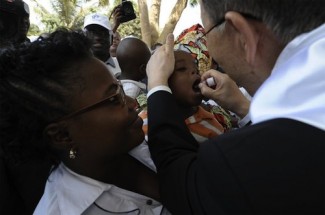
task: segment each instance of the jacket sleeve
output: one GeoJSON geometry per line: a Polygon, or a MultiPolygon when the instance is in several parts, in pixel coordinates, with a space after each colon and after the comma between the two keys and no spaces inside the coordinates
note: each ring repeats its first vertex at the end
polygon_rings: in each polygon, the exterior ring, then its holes
{"type": "Polygon", "coordinates": [[[324,157],[325,148],[324,146],[325,132],[307,124],[289,119],[274,119],[233,131],[219,136],[198,145],[187,128],[171,94],[164,91],[156,91],[148,99],[149,147],[154,161],[157,167],[160,186],[162,203],[174,214],[310,214],[324,214],[324,157]]]}
{"type": "Polygon", "coordinates": [[[175,102],[173,97],[170,93],[163,91],[157,91],[148,98],[148,104],[149,146],[152,157],[157,167],[160,186],[160,191],[163,204],[174,214],[207,214],[204,208],[209,207],[209,212],[213,211],[220,214],[223,214],[216,203],[212,201],[203,177],[197,177],[198,170],[197,159],[198,144],[187,128],[175,102]]]}

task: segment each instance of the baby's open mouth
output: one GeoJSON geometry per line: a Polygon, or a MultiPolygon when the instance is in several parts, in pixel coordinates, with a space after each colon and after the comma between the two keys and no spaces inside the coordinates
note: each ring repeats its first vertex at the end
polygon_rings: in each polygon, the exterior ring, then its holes
{"type": "Polygon", "coordinates": [[[201,92],[199,87],[200,81],[200,79],[197,79],[193,84],[192,88],[194,92],[201,92]]]}

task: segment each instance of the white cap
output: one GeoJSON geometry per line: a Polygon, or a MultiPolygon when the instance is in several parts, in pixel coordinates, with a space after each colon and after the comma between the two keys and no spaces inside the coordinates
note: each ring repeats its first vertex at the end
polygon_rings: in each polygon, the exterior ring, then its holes
{"type": "Polygon", "coordinates": [[[93,24],[102,26],[103,27],[109,30],[112,30],[111,24],[109,22],[108,17],[97,13],[94,13],[87,15],[84,20],[84,29],[88,26],[93,24]]]}
{"type": "Polygon", "coordinates": [[[30,12],[28,4],[23,1],[24,7],[24,8],[26,15],[28,15],[29,17],[30,13],[30,12]]]}

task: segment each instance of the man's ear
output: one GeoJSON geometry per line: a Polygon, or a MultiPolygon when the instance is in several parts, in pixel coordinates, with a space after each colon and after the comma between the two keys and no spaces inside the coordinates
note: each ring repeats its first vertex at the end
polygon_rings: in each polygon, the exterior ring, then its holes
{"type": "Polygon", "coordinates": [[[44,135],[50,142],[53,147],[60,150],[65,149],[70,149],[72,144],[72,140],[67,129],[67,126],[63,123],[51,123],[45,128],[43,133],[44,135]]]}
{"type": "Polygon", "coordinates": [[[254,25],[249,21],[241,14],[237,12],[231,11],[230,11],[226,13],[225,18],[235,29],[239,35],[240,39],[240,43],[242,47],[245,52],[245,58],[248,63],[253,66],[255,62],[258,47],[258,43],[260,38],[255,25],[254,25]]]}

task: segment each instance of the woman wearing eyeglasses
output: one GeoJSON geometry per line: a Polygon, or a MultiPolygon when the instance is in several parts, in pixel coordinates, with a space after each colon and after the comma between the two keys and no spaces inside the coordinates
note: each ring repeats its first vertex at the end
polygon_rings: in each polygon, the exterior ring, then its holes
{"type": "Polygon", "coordinates": [[[120,84],[110,73],[105,65],[91,54],[89,40],[82,34],[60,30],[51,34],[49,38],[40,40],[28,45],[22,46],[16,49],[1,50],[0,59],[1,80],[0,84],[1,144],[5,155],[5,162],[9,165],[22,165],[31,160],[37,160],[41,162],[51,162],[52,166],[51,172],[47,180],[44,193],[33,214],[168,214],[159,201],[158,185],[155,173],[127,154],[144,140],[142,128],[143,123],[136,110],[136,101],[125,95],[120,84]]]}

